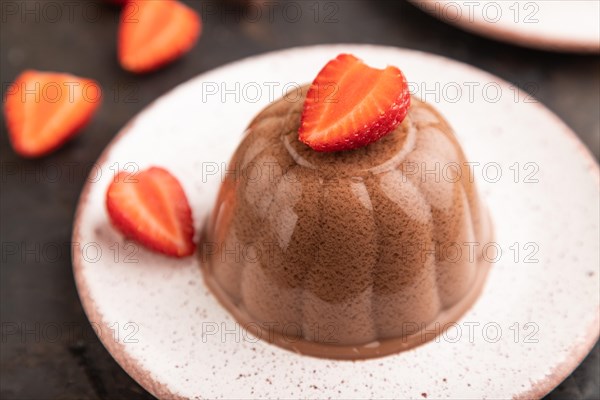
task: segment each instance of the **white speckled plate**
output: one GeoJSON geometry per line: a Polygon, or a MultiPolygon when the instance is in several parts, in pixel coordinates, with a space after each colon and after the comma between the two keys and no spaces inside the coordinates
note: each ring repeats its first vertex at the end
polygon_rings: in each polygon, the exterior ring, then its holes
{"type": "Polygon", "coordinates": [[[204,74],[180,86],[156,101],[124,128],[102,156],[82,194],[75,221],[73,259],[76,282],[84,308],[106,347],[127,372],[158,398],[482,398],[541,397],[562,381],[588,353],[599,335],[599,167],[570,129],[547,109],[498,78],[467,65],[425,53],[387,47],[352,45],[328,45],[292,49],[249,58],[204,74]],[[192,205],[197,229],[210,211],[221,177],[212,168],[228,161],[250,119],[283,90],[311,80],[326,62],[341,52],[350,52],[379,67],[389,63],[401,67],[411,83],[414,94],[437,105],[453,126],[474,166],[474,176],[495,220],[498,247],[502,250],[479,301],[456,325],[438,339],[410,351],[388,357],[355,362],[318,359],[292,353],[256,339],[241,331],[204,285],[197,259],[174,260],[134,247],[109,225],[104,204],[105,191],[116,169],[157,165],[166,167],[180,178],[192,205]]]}
{"type": "Polygon", "coordinates": [[[594,0],[539,0],[535,1],[525,0],[481,0],[477,1],[467,0],[409,0],[431,15],[465,30],[491,38],[528,47],[550,50],[571,52],[600,53],[600,1],[594,0]]]}

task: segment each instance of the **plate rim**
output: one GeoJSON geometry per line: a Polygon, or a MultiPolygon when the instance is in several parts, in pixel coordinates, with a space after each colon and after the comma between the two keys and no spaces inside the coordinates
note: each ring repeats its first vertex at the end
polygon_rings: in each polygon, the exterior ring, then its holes
{"type": "MultiPolygon", "coordinates": [[[[354,43],[334,43],[292,47],[269,51],[238,59],[201,73],[175,86],[159,96],[134,115],[109,142],[95,162],[98,165],[103,165],[115,145],[126,136],[137,120],[153,110],[162,99],[171,95],[190,82],[222,69],[229,68],[251,61],[276,55],[280,56],[288,52],[307,51],[318,49],[326,49],[334,51],[338,48],[368,48],[374,50],[388,50],[410,52],[449,61],[492,78],[500,84],[511,85],[508,81],[496,76],[489,72],[458,60],[432,53],[402,47],[354,43]]],[[[514,397],[518,399],[540,398],[549,393],[570,375],[590,352],[600,336],[600,304],[594,320],[587,329],[585,339],[575,346],[563,363],[555,366],[553,372],[544,379],[533,382],[531,388],[514,397]]],[[[126,347],[119,341],[107,340],[105,335],[99,335],[95,329],[98,339],[124,371],[147,391],[157,398],[182,399],[188,398],[169,390],[168,385],[153,378],[151,371],[145,369],[127,352],[126,347]]],[[[71,256],[74,278],[78,295],[88,321],[100,325],[100,332],[109,331],[109,327],[91,295],[83,273],[82,258],[77,256],[81,254],[72,246],[71,256]]],[[[600,166],[591,152],[568,125],[558,116],[537,99],[533,106],[555,122],[565,136],[574,144],[577,151],[583,155],[589,172],[597,177],[596,182],[600,186],[600,166]]],[[[77,203],[72,230],[72,243],[81,243],[80,222],[94,181],[89,179],[95,172],[91,171],[83,187],[77,203]]],[[[196,398],[203,398],[200,394],[196,398]]]]}
{"type": "Polygon", "coordinates": [[[440,3],[441,2],[446,3],[448,0],[408,0],[415,6],[427,14],[445,23],[470,33],[474,34],[503,43],[517,45],[522,47],[548,51],[588,54],[600,54],[600,41],[586,40],[580,40],[572,38],[548,38],[543,35],[534,34],[530,34],[491,23],[476,19],[472,22],[464,22],[462,18],[453,19],[442,13],[436,13],[427,8],[426,4],[440,3]]]}

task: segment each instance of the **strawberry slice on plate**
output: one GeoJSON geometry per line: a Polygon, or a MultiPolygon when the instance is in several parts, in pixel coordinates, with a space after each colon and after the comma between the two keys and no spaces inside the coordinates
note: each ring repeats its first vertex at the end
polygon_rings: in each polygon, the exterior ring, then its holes
{"type": "Polygon", "coordinates": [[[184,257],[193,254],[195,247],[193,240],[194,231],[191,210],[186,196],[178,180],[165,169],[157,167],[152,167],[146,170],[133,174],[124,171],[119,173],[109,187],[106,196],[106,205],[110,219],[114,226],[122,232],[125,236],[134,240],[150,249],[175,257],[184,257]]]}
{"type": "Polygon", "coordinates": [[[317,151],[326,152],[355,149],[366,145],[379,139],[399,125],[406,116],[410,103],[410,95],[406,79],[398,68],[390,66],[382,70],[370,67],[351,54],[340,54],[321,70],[310,87],[305,101],[299,131],[299,140],[317,151]]]}
{"type": "Polygon", "coordinates": [[[32,70],[26,70],[18,76],[13,84],[9,86],[6,92],[4,109],[10,140],[15,152],[25,157],[38,157],[50,153],[75,135],[90,119],[101,102],[101,89],[98,83],[92,80],[64,73],[44,72],[32,70]]]}
{"type": "Polygon", "coordinates": [[[197,40],[201,32],[201,19],[195,11],[180,2],[173,0],[132,0],[127,2],[121,13],[118,38],[118,56],[121,66],[126,70],[137,73],[150,72],[176,59],[191,49],[197,40]]]}

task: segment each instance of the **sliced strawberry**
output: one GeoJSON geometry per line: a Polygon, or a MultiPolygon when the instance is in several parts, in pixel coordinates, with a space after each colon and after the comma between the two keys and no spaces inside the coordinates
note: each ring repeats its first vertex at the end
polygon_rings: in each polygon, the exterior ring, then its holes
{"type": "Polygon", "coordinates": [[[129,71],[138,73],[147,72],[158,68],[176,59],[191,49],[199,36],[201,31],[201,21],[199,15],[193,10],[176,0],[131,0],[126,4],[121,13],[119,29],[118,50],[119,61],[123,68],[129,71]]]}
{"type": "Polygon", "coordinates": [[[410,95],[405,77],[398,68],[390,66],[382,70],[369,67],[351,54],[341,54],[336,58],[330,61],[319,73],[309,89],[304,105],[298,139],[317,151],[327,152],[354,149],[364,146],[379,139],[394,129],[406,116],[410,103],[410,95]]]}
{"type": "Polygon", "coordinates": [[[27,70],[17,77],[15,81],[6,91],[4,110],[11,143],[16,152],[25,157],[37,157],[47,154],[56,149],[73,136],[87,123],[101,102],[101,89],[97,82],[68,74],[27,70]]]}
{"type": "Polygon", "coordinates": [[[190,256],[194,251],[195,247],[193,240],[194,231],[191,210],[184,191],[177,179],[164,169],[156,167],[152,167],[144,171],[134,174],[120,172],[108,188],[106,200],[107,210],[113,225],[117,228],[126,236],[149,248],[168,255],[178,257],[190,256]]]}

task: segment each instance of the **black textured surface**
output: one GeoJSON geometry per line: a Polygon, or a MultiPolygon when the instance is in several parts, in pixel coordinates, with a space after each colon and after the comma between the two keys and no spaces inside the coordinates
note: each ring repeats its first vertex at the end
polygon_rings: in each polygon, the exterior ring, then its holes
{"type": "MultiPolygon", "coordinates": [[[[7,399],[145,399],[151,397],[120,368],[100,343],[83,313],[73,282],[69,249],[74,210],[89,167],[122,126],[150,102],[174,86],[208,70],[250,55],[294,46],[338,42],[372,43],[417,49],[450,57],[482,68],[522,87],[534,87],[536,97],[569,125],[598,159],[600,152],[600,58],[596,56],[564,55],[519,48],[470,35],[431,18],[403,1],[298,1],[286,11],[286,1],[271,2],[261,16],[239,16],[235,5],[225,9],[219,1],[187,2],[204,14],[204,33],[197,46],[184,58],[162,70],[145,76],[135,76],[120,70],[115,57],[118,8],[99,2],[71,2],[2,1],[0,69],[3,95],[7,85],[25,68],[69,72],[98,80],[105,90],[104,103],[92,122],[79,137],[52,155],[39,160],[24,160],[15,155],[9,146],[3,117],[0,137],[1,173],[1,221],[2,263],[0,274],[2,335],[0,397],[7,399]],[[298,8],[303,13],[296,22],[294,13],[298,8]],[[52,3],[61,15],[52,10],[46,3],[52,3]],[[320,11],[315,20],[315,7],[320,11]]],[[[577,371],[547,397],[551,399],[599,399],[599,349],[597,345],[577,371]]]]}

